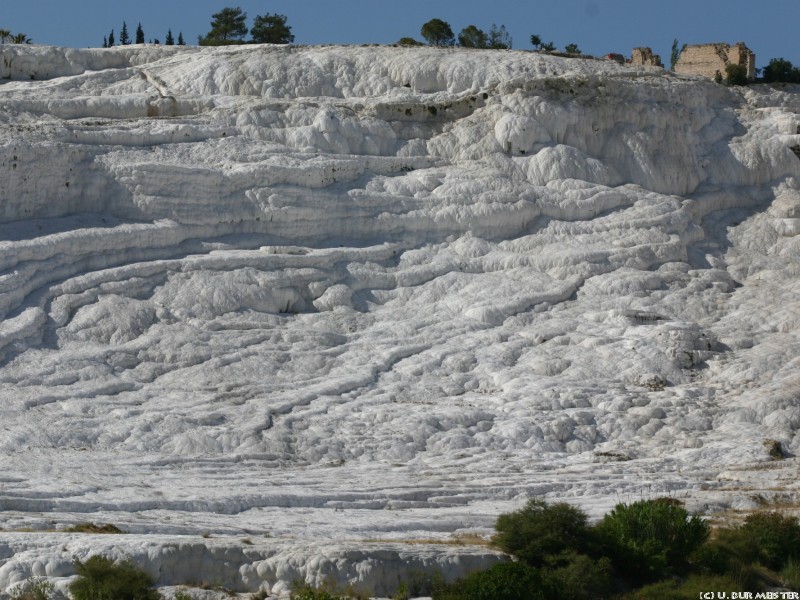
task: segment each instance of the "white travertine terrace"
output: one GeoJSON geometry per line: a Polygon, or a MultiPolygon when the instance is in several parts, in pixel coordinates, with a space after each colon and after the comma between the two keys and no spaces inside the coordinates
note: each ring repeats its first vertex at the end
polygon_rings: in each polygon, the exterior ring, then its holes
{"type": "Polygon", "coordinates": [[[235,590],[285,593],[293,578],[334,579],[386,595],[409,573],[440,568],[449,579],[499,559],[488,548],[408,542],[490,532],[495,518],[535,495],[577,503],[595,518],[619,501],[672,494],[694,509],[752,508],[757,497],[793,497],[800,422],[800,209],[800,87],[736,89],[655,69],[521,52],[430,48],[257,46],[214,48],[131,46],[100,51],[0,45],[0,528],[0,590],[10,590],[31,575],[47,576],[63,590],[74,574],[72,560],[96,552],[132,558],[166,587],[203,576],[235,590]],[[130,534],[107,536],[57,533],[76,522],[112,523],[130,534]],[[788,459],[771,463],[764,441],[777,440],[788,459]]]}

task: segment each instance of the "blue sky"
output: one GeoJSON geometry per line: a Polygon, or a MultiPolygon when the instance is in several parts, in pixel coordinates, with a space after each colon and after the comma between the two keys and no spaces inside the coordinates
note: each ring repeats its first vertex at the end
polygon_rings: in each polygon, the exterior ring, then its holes
{"type": "Polygon", "coordinates": [[[299,44],[339,44],[392,43],[404,36],[418,37],[421,25],[435,16],[449,22],[455,33],[471,23],[487,31],[493,23],[506,25],[516,49],[530,49],[529,36],[534,33],[562,48],[569,43],[576,43],[584,53],[599,55],[616,52],[628,55],[633,46],[650,46],[668,64],[671,42],[676,37],[681,43],[728,42],[744,41],[757,55],[757,66],[763,66],[773,57],[784,57],[800,67],[800,45],[797,30],[800,23],[800,0],[671,0],[665,3],[648,0],[273,0],[0,0],[0,28],[26,33],[35,43],[76,47],[99,46],[112,27],[117,37],[124,20],[132,33],[141,21],[147,39],[158,38],[163,42],[168,28],[176,35],[181,31],[188,44],[196,43],[197,36],[208,32],[212,14],[225,6],[240,6],[248,15],[248,26],[257,14],[277,13],[286,15],[299,44]]]}

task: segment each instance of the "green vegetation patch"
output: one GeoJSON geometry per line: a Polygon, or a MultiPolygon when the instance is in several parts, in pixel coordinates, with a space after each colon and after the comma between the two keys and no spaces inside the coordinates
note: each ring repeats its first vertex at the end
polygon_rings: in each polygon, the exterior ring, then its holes
{"type": "Polygon", "coordinates": [[[153,587],[153,582],[147,573],[135,567],[129,562],[115,562],[108,558],[101,556],[93,556],[84,562],[77,561],[76,568],[79,577],[69,585],[69,589],[73,600],[160,600],[161,596],[153,587]]]}

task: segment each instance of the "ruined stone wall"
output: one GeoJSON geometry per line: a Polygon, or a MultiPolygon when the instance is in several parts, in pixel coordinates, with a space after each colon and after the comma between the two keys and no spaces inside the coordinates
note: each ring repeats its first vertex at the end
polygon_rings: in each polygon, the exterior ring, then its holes
{"type": "Polygon", "coordinates": [[[729,59],[732,63],[744,66],[747,70],[748,79],[755,79],[755,54],[741,42],[734,45],[729,52],[729,59]]]}
{"type": "Polygon", "coordinates": [[[663,67],[661,60],[659,55],[653,53],[649,47],[639,47],[633,49],[631,58],[628,64],[635,65],[652,66],[659,67],[663,67]]]}
{"type": "Polygon", "coordinates": [[[742,43],[737,43],[732,47],[727,44],[719,43],[688,46],[683,50],[675,66],[675,72],[679,74],[697,75],[714,78],[718,75],[725,78],[726,68],[729,64],[736,64],[744,66],[747,70],[748,79],[755,79],[755,55],[742,43]]]}

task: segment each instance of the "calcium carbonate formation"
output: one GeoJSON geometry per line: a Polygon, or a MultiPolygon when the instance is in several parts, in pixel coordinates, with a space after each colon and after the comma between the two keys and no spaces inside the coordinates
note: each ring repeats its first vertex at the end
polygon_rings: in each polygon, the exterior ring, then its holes
{"type": "Polygon", "coordinates": [[[2,45],[0,67],[0,528],[0,589],[9,591],[30,576],[46,576],[63,590],[75,574],[74,561],[96,553],[132,559],[166,587],[206,578],[230,589],[286,594],[293,579],[347,583],[388,595],[409,573],[442,570],[449,579],[501,559],[487,548],[411,541],[451,541],[464,533],[489,534],[497,514],[518,508],[530,495],[573,502],[597,517],[617,502],[670,494],[694,509],[748,508],[757,497],[794,499],[800,404],[800,87],[729,87],[652,68],[523,52],[425,48],[259,46],[208,48],[134,46],[92,50],[2,45]],[[106,536],[59,532],[79,522],[110,523],[129,534],[106,536]]]}

